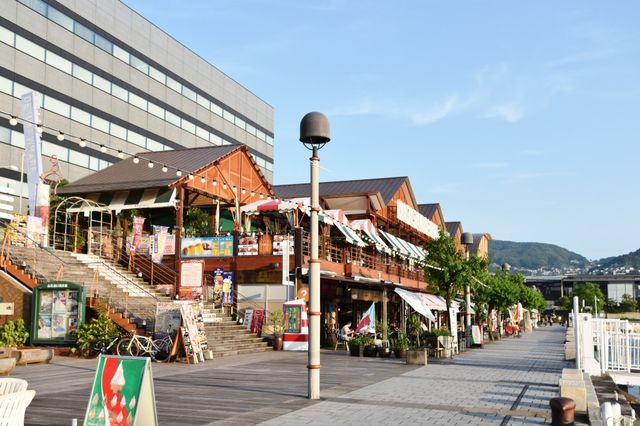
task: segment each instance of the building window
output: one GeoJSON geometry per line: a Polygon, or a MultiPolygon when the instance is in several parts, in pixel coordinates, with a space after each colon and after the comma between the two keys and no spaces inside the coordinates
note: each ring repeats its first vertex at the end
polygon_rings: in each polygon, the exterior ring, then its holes
{"type": "Polygon", "coordinates": [[[89,71],[75,64],[73,64],[73,66],[72,75],[80,80],[81,80],[90,85],[92,84],[92,80],[93,74],[89,71]]]}
{"type": "Polygon", "coordinates": [[[0,41],[11,46],[15,46],[14,45],[15,34],[12,32],[2,27],[0,27],[0,41]]]}
{"type": "Polygon", "coordinates": [[[91,114],[88,113],[82,110],[72,106],[71,109],[71,119],[87,126],[91,126],[91,114]]]}
{"type": "Polygon", "coordinates": [[[34,43],[20,36],[16,35],[15,48],[43,62],[45,61],[45,49],[34,43]]]}
{"type": "Polygon", "coordinates": [[[111,93],[111,82],[108,80],[95,74],[93,76],[93,86],[108,93],[111,93]]]}
{"type": "Polygon", "coordinates": [[[45,16],[47,15],[47,4],[45,3],[41,0],[20,0],[23,4],[41,14],[45,16]]]}
{"type": "Polygon", "coordinates": [[[147,63],[132,55],[130,55],[130,57],[129,64],[140,71],[145,74],[149,74],[149,66],[147,63]]]}
{"type": "Polygon", "coordinates": [[[129,62],[129,58],[130,56],[128,52],[121,48],[116,45],[114,45],[113,50],[113,54],[115,57],[128,64],[129,62]]]}
{"type": "Polygon", "coordinates": [[[70,106],[67,104],[49,96],[44,96],[45,103],[44,104],[44,108],[59,115],[69,118],[71,115],[70,110],[70,106]]]}
{"type": "Polygon", "coordinates": [[[94,32],[90,30],[86,27],[79,23],[74,21],[74,33],[80,37],[93,44],[94,42],[94,32]]]}
{"type": "Polygon", "coordinates": [[[51,66],[56,68],[66,73],[67,74],[72,75],[72,66],[73,64],[69,61],[61,57],[60,56],[49,51],[46,51],[46,63],[51,66]]]}
{"type": "Polygon", "coordinates": [[[110,54],[112,54],[113,50],[113,45],[110,41],[103,37],[98,34],[95,34],[95,45],[106,52],[110,54]]]}
{"type": "Polygon", "coordinates": [[[90,167],[89,166],[89,156],[86,154],[78,152],[73,150],[69,150],[69,162],[76,165],[86,168],[90,167]]]}
{"type": "Polygon", "coordinates": [[[57,10],[49,7],[47,17],[48,15],[49,19],[66,29],[73,32],[74,20],[69,17],[63,14],[57,10]]]}
{"type": "Polygon", "coordinates": [[[111,91],[112,95],[128,103],[129,101],[129,92],[125,89],[117,85],[113,84],[112,83],[111,91]]]}
{"type": "Polygon", "coordinates": [[[0,76],[0,92],[2,92],[6,94],[11,95],[13,94],[13,82],[10,80],[0,76]]]}

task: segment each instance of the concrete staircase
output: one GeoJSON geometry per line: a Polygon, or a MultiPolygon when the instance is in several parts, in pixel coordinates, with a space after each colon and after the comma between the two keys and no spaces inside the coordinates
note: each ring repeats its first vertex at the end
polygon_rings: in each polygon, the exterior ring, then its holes
{"type": "Polygon", "coordinates": [[[210,306],[204,308],[203,316],[209,349],[213,351],[213,357],[219,357],[242,354],[261,352],[272,350],[262,338],[256,336],[248,331],[244,325],[239,325],[228,316],[223,313],[221,308],[214,308],[210,306]]]}
{"type": "Polygon", "coordinates": [[[135,275],[122,268],[108,263],[97,256],[85,255],[47,248],[30,248],[11,246],[9,256],[13,263],[21,266],[39,282],[62,280],[79,284],[85,287],[87,296],[97,308],[107,311],[112,319],[119,325],[127,330],[140,329],[144,322],[150,329],[154,324],[157,302],[171,300],[166,296],[157,292],[149,285],[135,275]]]}

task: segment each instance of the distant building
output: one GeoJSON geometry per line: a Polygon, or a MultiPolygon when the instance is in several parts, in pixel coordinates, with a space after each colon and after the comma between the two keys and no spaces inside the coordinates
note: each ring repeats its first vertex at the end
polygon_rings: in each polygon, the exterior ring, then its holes
{"type": "Polygon", "coordinates": [[[598,284],[605,297],[618,302],[622,301],[622,296],[626,294],[631,296],[636,299],[640,299],[640,275],[576,275],[544,276],[536,276],[526,277],[526,285],[532,287],[534,286],[542,292],[546,300],[551,301],[555,301],[562,296],[569,296],[574,287],[579,284],[589,282],[598,284]]]}
{"type": "Polygon", "coordinates": [[[10,116],[21,117],[20,96],[32,90],[38,92],[41,109],[43,169],[47,169],[53,156],[59,160],[59,172],[66,179],[74,181],[120,160],[119,151],[128,154],[199,147],[245,144],[267,181],[273,180],[274,124],[273,107],[118,0],[101,0],[97,2],[82,2],[47,0],[3,0],[0,9],[0,155],[1,159],[0,178],[12,180],[17,188],[20,183],[20,170],[24,141],[22,123],[11,125],[10,116]],[[80,138],[86,139],[86,147],[80,146],[80,138]],[[62,140],[57,139],[60,131],[66,135],[62,140]],[[13,170],[7,165],[15,165],[18,170],[13,170]]]}

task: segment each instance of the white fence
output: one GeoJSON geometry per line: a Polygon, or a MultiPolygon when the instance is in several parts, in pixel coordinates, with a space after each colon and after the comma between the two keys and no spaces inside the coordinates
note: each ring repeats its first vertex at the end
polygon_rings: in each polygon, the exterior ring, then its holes
{"type": "Polygon", "coordinates": [[[599,363],[602,372],[611,371],[631,372],[633,370],[640,370],[640,325],[633,324],[626,320],[610,319],[592,319],[592,339],[595,350],[594,354],[599,363]]]}

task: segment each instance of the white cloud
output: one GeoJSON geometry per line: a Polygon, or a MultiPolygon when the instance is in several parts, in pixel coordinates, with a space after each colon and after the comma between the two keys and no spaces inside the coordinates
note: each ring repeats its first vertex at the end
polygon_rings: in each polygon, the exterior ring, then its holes
{"type": "Polygon", "coordinates": [[[454,113],[459,106],[458,98],[455,94],[447,97],[443,100],[435,103],[429,108],[426,111],[416,112],[411,115],[412,122],[419,125],[428,125],[444,119],[448,116],[454,113]]]}
{"type": "Polygon", "coordinates": [[[524,110],[523,106],[517,103],[510,103],[508,104],[496,105],[492,107],[491,106],[484,116],[486,118],[497,118],[502,119],[510,123],[514,123],[520,121],[524,116],[524,110]]]}

